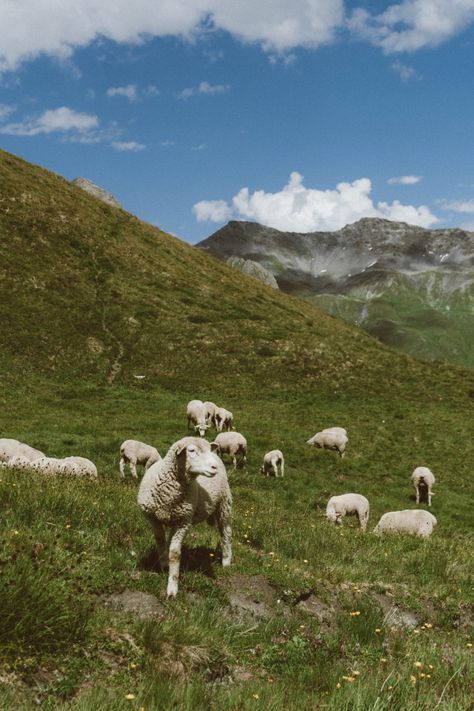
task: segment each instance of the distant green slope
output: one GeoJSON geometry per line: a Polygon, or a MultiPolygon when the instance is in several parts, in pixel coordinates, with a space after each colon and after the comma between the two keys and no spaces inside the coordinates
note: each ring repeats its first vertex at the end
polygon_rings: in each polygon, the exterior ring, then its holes
{"type": "MultiPolygon", "coordinates": [[[[378,344],[364,333],[330,317],[309,304],[270,289],[208,255],[118,209],[107,206],[56,175],[2,152],[0,156],[0,315],[5,337],[1,356],[4,361],[32,372],[73,374],[102,381],[133,382],[133,375],[142,375],[164,385],[188,384],[191,380],[225,387],[232,380],[232,389],[254,382],[267,383],[273,388],[348,388],[377,390],[387,387],[415,387],[421,376],[431,370],[378,344]]],[[[456,378],[449,369],[441,369],[438,376],[456,384],[456,378]]]]}

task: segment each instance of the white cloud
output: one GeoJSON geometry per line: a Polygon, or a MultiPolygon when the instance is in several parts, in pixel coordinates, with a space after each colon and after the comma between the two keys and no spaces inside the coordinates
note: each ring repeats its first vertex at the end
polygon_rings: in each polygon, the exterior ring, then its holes
{"type": "Polygon", "coordinates": [[[117,97],[122,97],[126,98],[130,101],[135,101],[137,98],[137,89],[136,85],[131,84],[121,87],[110,87],[106,93],[109,98],[117,97]]]}
{"type": "Polygon", "coordinates": [[[155,85],[149,85],[146,89],[146,93],[150,96],[157,96],[161,94],[161,92],[159,88],[155,85]]]}
{"type": "Polygon", "coordinates": [[[411,175],[403,175],[405,176],[392,177],[387,180],[387,183],[391,185],[412,185],[416,184],[420,182],[422,178],[421,176],[411,175]]]}
{"type": "Polygon", "coordinates": [[[81,134],[85,134],[98,127],[99,122],[97,116],[77,112],[67,107],[59,107],[61,108],[46,111],[38,117],[29,119],[25,121],[16,123],[11,123],[0,127],[0,133],[11,135],[28,136],[34,136],[40,134],[49,134],[53,132],[60,132],[64,133],[73,131],[81,134]]]}
{"type": "Polygon", "coordinates": [[[447,210],[454,211],[460,213],[474,213],[474,200],[453,201],[451,202],[442,200],[444,201],[440,201],[440,204],[443,210],[447,210]]]}
{"type": "Polygon", "coordinates": [[[6,118],[12,113],[15,111],[15,107],[8,105],[4,104],[0,104],[0,121],[4,120],[6,118]]]}
{"type": "Polygon", "coordinates": [[[310,232],[320,230],[333,231],[364,217],[379,217],[427,227],[438,222],[438,218],[432,214],[427,206],[402,205],[398,200],[392,203],[380,202],[375,205],[370,197],[372,187],[370,179],[362,178],[349,183],[345,182],[337,184],[335,189],[322,190],[304,187],[303,178],[298,172],[293,172],[287,185],[280,192],[270,193],[260,190],[250,193],[249,188],[243,188],[232,199],[231,205],[224,200],[200,201],[194,205],[193,212],[198,221],[206,221],[221,222],[232,218],[251,219],[271,227],[285,231],[310,232]]]}
{"type": "Polygon", "coordinates": [[[373,15],[361,8],[356,8],[349,21],[349,26],[359,37],[379,46],[387,53],[414,51],[426,47],[435,47],[464,30],[467,25],[474,21],[474,0],[404,0],[400,3],[391,5],[379,15],[373,15]]]}
{"type": "Polygon", "coordinates": [[[212,95],[224,93],[230,89],[230,86],[221,84],[213,85],[206,81],[202,81],[197,87],[193,88],[192,87],[186,88],[177,94],[177,97],[181,99],[187,99],[193,96],[201,94],[208,95],[212,95]]]}
{"type": "Polygon", "coordinates": [[[261,0],[257,3],[252,0],[157,0],[114,0],[112,9],[111,3],[99,0],[33,0],[0,0],[0,71],[14,69],[23,61],[30,60],[44,53],[63,59],[70,57],[75,48],[85,46],[101,36],[119,43],[140,42],[152,37],[178,36],[188,38],[211,31],[225,30],[243,42],[260,43],[267,52],[283,52],[301,46],[314,48],[333,41],[336,31],[342,25],[344,14],[344,0],[261,0]]]}
{"type": "Polygon", "coordinates": [[[113,141],[111,145],[116,150],[124,152],[125,151],[137,152],[143,150],[145,147],[145,145],[134,141],[122,142],[124,141],[113,141]]]}
{"type": "Polygon", "coordinates": [[[419,78],[414,68],[403,63],[398,60],[392,63],[391,67],[400,77],[405,82],[411,79],[415,78],[419,78]]]}

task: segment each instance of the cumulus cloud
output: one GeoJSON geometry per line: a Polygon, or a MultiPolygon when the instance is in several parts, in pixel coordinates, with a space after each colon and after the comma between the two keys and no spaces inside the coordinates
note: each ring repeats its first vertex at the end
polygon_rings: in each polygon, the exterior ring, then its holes
{"type": "Polygon", "coordinates": [[[15,108],[12,106],[4,104],[0,104],[0,121],[1,121],[7,118],[10,114],[14,112],[15,108]]]}
{"type": "Polygon", "coordinates": [[[224,93],[230,89],[230,86],[221,84],[213,85],[206,81],[202,81],[197,87],[192,87],[186,88],[177,94],[177,97],[181,99],[188,99],[193,96],[201,94],[208,95],[212,95],[224,93]]]}
{"type": "Polygon", "coordinates": [[[314,48],[332,41],[344,18],[344,0],[261,0],[257,3],[252,0],[180,0],[133,0],[114,0],[112,13],[110,4],[101,0],[28,0],[0,0],[0,70],[13,69],[23,61],[32,59],[44,53],[64,59],[70,57],[75,48],[86,46],[99,36],[118,42],[140,42],[152,37],[177,36],[191,38],[203,32],[222,30],[229,32],[243,42],[259,42],[266,51],[283,52],[299,46],[314,48]]]}
{"type": "Polygon", "coordinates": [[[421,176],[411,175],[403,175],[405,176],[392,177],[387,180],[387,184],[394,185],[398,184],[401,185],[412,185],[416,184],[420,182],[422,178],[421,176]]]}
{"type": "Polygon", "coordinates": [[[59,108],[45,111],[38,117],[28,119],[22,122],[10,123],[0,127],[0,133],[9,135],[28,136],[34,136],[40,134],[49,134],[53,132],[59,132],[63,133],[75,131],[81,134],[85,134],[98,127],[99,123],[97,116],[84,113],[77,112],[67,107],[61,107],[59,108]]]}
{"type": "Polygon", "coordinates": [[[111,144],[114,149],[118,151],[125,152],[125,151],[138,152],[144,149],[146,145],[133,141],[127,141],[129,142],[121,141],[113,141],[111,144]]]}
{"type": "Polygon", "coordinates": [[[474,21],[474,0],[404,0],[400,3],[389,5],[381,14],[372,14],[361,8],[356,8],[349,21],[349,27],[360,37],[383,49],[387,54],[396,52],[413,51],[426,47],[435,47],[459,33],[469,24],[474,21]]]}
{"type": "Polygon", "coordinates": [[[400,77],[405,82],[410,80],[414,78],[419,78],[414,68],[401,62],[398,60],[392,63],[391,67],[400,77]]]}
{"type": "Polygon", "coordinates": [[[133,84],[128,84],[130,85],[119,87],[110,87],[106,93],[109,98],[118,97],[122,97],[126,98],[130,101],[135,101],[137,98],[137,87],[133,84]]]}
{"type": "Polygon", "coordinates": [[[200,201],[194,205],[193,212],[198,221],[221,222],[232,218],[249,219],[285,231],[311,232],[320,230],[327,231],[337,230],[364,217],[377,217],[406,222],[428,228],[439,220],[425,205],[416,207],[402,204],[397,200],[391,203],[381,202],[374,204],[370,196],[372,185],[368,178],[361,178],[350,183],[344,182],[338,184],[335,189],[322,190],[304,187],[303,178],[298,172],[292,172],[289,181],[280,192],[270,193],[260,190],[250,193],[249,188],[242,188],[232,199],[230,204],[223,200],[200,201]]]}

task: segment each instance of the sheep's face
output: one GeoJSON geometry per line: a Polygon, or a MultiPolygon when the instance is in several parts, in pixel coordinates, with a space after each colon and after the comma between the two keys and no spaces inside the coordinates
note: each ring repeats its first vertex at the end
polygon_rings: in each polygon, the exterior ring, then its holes
{"type": "Polygon", "coordinates": [[[327,520],[331,522],[336,524],[339,522],[339,518],[340,518],[337,513],[333,510],[328,512],[327,511],[326,516],[327,520]]]}
{"type": "Polygon", "coordinates": [[[207,429],[210,427],[210,424],[205,423],[202,423],[195,425],[195,429],[199,434],[200,437],[204,437],[207,429]]]}
{"type": "Polygon", "coordinates": [[[197,446],[192,444],[187,446],[185,451],[186,461],[186,472],[188,476],[196,476],[201,475],[209,477],[213,477],[218,472],[218,462],[217,458],[213,453],[208,451],[204,452],[200,451],[197,446]]]}

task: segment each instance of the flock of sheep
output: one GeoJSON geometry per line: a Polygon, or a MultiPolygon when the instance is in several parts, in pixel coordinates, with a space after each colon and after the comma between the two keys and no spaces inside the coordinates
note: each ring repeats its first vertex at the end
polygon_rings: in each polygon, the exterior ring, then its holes
{"type": "MultiPolygon", "coordinates": [[[[177,593],[182,543],[191,525],[203,521],[217,525],[221,537],[222,565],[229,566],[232,558],[231,534],[232,498],[222,457],[229,456],[235,467],[245,465],[247,458],[247,441],[243,435],[233,430],[233,413],[208,401],[193,400],[188,403],[186,411],[188,430],[191,426],[199,436],[187,436],[174,443],[163,459],[155,447],[135,440],[125,440],[120,447],[120,474],[124,479],[127,464],[132,476],[137,479],[137,465],[145,466],[145,473],[140,483],[137,500],[140,508],[152,527],[154,534],[161,566],[169,568],[167,595],[173,598],[177,593]],[[215,439],[210,443],[203,437],[211,426],[218,430],[215,439]],[[171,535],[167,543],[165,528],[171,528],[171,535]]],[[[50,458],[28,445],[12,439],[0,439],[0,466],[51,475],[84,476],[93,479],[97,479],[97,470],[93,462],[82,457],[50,458]]],[[[375,533],[403,533],[428,537],[438,521],[427,510],[413,509],[385,513],[374,529],[375,533]]],[[[366,530],[369,517],[369,503],[366,497],[355,492],[331,497],[327,504],[325,516],[329,521],[340,525],[345,515],[357,515],[362,531],[366,530]]],[[[346,429],[333,426],[315,434],[307,443],[314,447],[336,451],[343,458],[348,440],[346,429]]],[[[427,467],[417,467],[411,476],[416,495],[416,504],[424,497],[430,507],[435,477],[427,467]]],[[[284,477],[284,456],[280,450],[273,450],[265,454],[260,471],[267,476],[284,477]]]]}

